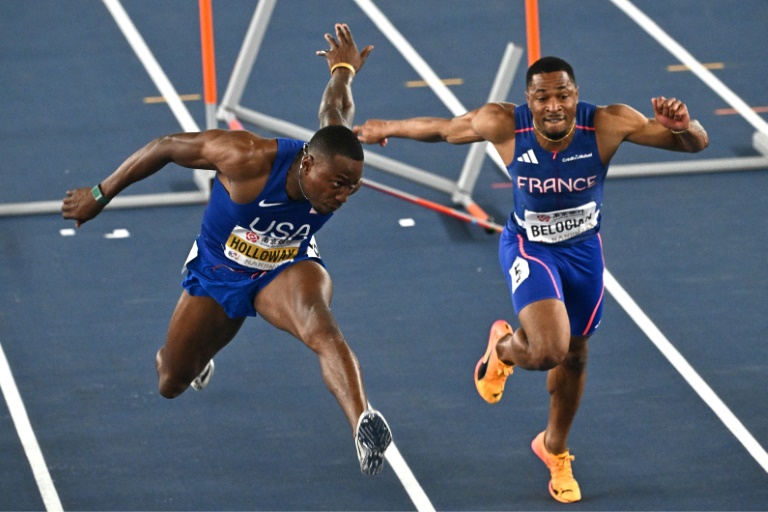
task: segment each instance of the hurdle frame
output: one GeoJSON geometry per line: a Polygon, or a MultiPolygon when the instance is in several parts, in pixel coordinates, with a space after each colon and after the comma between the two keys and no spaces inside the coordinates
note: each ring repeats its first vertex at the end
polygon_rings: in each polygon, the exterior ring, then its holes
{"type": "MultiPolygon", "coordinates": [[[[748,106],[691,55],[627,0],[610,0],[621,10],[652,35],[663,34],[665,47],[717,93],[746,120],[756,128],[752,138],[752,145],[761,156],[668,161],[662,162],[612,165],[608,179],[756,170],[768,168],[768,125],[748,106]],[[644,17],[645,27],[637,18],[644,17]]],[[[217,112],[217,117],[231,126],[233,121],[239,119],[279,134],[304,139],[311,137],[313,132],[288,122],[263,114],[240,103],[273,10],[277,0],[260,0],[256,8],[225,94],[217,112]]],[[[471,145],[460,174],[455,181],[365,149],[366,164],[392,174],[448,194],[453,202],[464,207],[472,214],[484,219],[488,218],[471,198],[486,153],[490,156],[505,178],[509,179],[505,166],[491,145],[485,142],[471,145]]],[[[371,0],[354,0],[421,77],[455,117],[467,111],[410,44],[386,18],[371,0]]],[[[520,60],[520,50],[510,42],[501,63],[488,101],[504,101],[511,87],[512,77],[520,60]]],[[[529,64],[540,57],[539,13],[537,0],[525,0],[529,64]]]]}
{"type": "MultiPolygon", "coordinates": [[[[756,129],[752,137],[752,146],[761,156],[755,156],[612,165],[608,178],[620,178],[758,170],[768,169],[768,124],[715,76],[628,0],[610,0],[614,5],[636,22],[685,65],[756,129]]],[[[263,114],[239,104],[277,0],[259,0],[257,4],[221,105],[216,106],[215,67],[211,0],[199,0],[202,57],[206,110],[206,129],[217,128],[219,119],[231,125],[239,118],[277,133],[304,139],[309,139],[314,132],[283,120],[263,114]]],[[[452,202],[465,208],[473,216],[486,222],[490,219],[472,199],[472,194],[486,154],[490,156],[505,178],[509,179],[505,166],[491,145],[485,142],[471,145],[458,179],[453,180],[365,149],[366,164],[450,195],[452,202]]],[[[371,0],[354,0],[406,59],[454,116],[467,111],[415,50],[386,18],[371,0]]],[[[118,196],[106,207],[112,209],[201,204],[208,201],[213,171],[195,170],[194,181],[199,191],[118,196]]],[[[512,79],[522,54],[522,49],[508,43],[487,101],[503,101],[511,88],[512,79]]],[[[102,0],[137,53],[144,56],[146,69],[160,68],[138,32],[117,0],[102,0]]],[[[0,204],[0,217],[60,213],[61,202],[57,200],[0,204]]],[[[182,103],[172,86],[160,70],[165,82],[155,82],[185,131],[200,131],[182,103]]],[[[538,8],[536,0],[526,0],[527,43],[531,60],[534,50],[539,53],[538,8]]]]}
{"type": "MultiPolygon", "coordinates": [[[[217,111],[217,118],[232,127],[237,127],[236,121],[243,121],[281,135],[307,140],[313,135],[313,131],[244,106],[241,101],[277,0],[260,0],[256,6],[226,89],[217,111]]],[[[454,180],[365,149],[365,164],[450,195],[453,202],[464,207],[471,215],[487,221],[490,217],[472,200],[472,194],[484,160],[484,153],[489,155],[506,176],[505,166],[491,144],[483,143],[470,146],[458,179],[454,180]]],[[[414,48],[389,21],[371,0],[353,0],[388,39],[425,82],[454,115],[460,115],[468,111],[414,48]]],[[[509,93],[515,72],[522,56],[522,50],[513,44],[508,42],[487,101],[503,101],[509,93]]]]}

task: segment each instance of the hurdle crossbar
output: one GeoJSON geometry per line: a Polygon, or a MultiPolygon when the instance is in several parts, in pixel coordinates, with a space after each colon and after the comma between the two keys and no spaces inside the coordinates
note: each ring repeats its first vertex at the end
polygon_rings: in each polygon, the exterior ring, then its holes
{"type": "Polygon", "coordinates": [[[417,205],[460,220],[473,224],[475,224],[489,232],[501,233],[504,227],[490,220],[481,218],[477,216],[463,212],[423,198],[374,181],[367,178],[363,179],[363,185],[370,188],[417,205]]]}
{"type": "MultiPolygon", "coordinates": [[[[202,204],[207,203],[209,195],[202,191],[185,192],[127,195],[115,197],[104,209],[121,209],[202,204]]],[[[20,203],[10,203],[0,204],[0,217],[35,215],[61,213],[62,200],[56,201],[36,201],[20,203]]]]}
{"type": "MultiPolygon", "coordinates": [[[[623,12],[683,64],[726,102],[749,123],[756,129],[752,139],[752,145],[757,152],[768,158],[768,124],[738,96],[695,58],[692,54],[665,32],[660,26],[628,0],[610,0],[614,5],[623,12]]],[[[645,175],[659,175],[668,174],[667,169],[674,175],[684,168],[687,173],[688,166],[700,168],[699,172],[727,172],[737,170],[748,170],[765,169],[766,166],[755,167],[760,161],[752,157],[740,157],[731,159],[691,160],[684,167],[676,162],[664,162],[652,164],[640,164],[634,169],[642,168],[645,175]]],[[[611,167],[611,174],[614,174],[619,166],[611,167]]]]}
{"type": "MultiPolygon", "coordinates": [[[[234,120],[241,120],[282,135],[306,139],[312,136],[313,132],[291,123],[262,113],[241,104],[242,96],[251,73],[277,0],[262,0],[256,6],[228,85],[218,110],[218,118],[232,126],[234,120]]],[[[365,149],[366,164],[386,172],[448,194],[454,203],[462,205],[472,215],[485,220],[489,218],[471,197],[484,159],[483,153],[489,155],[506,177],[506,167],[495,150],[489,144],[478,144],[470,147],[459,177],[453,180],[365,149]]],[[[357,4],[391,42],[438,97],[454,115],[460,115],[468,111],[413,47],[391,23],[371,0],[354,0],[357,4]]],[[[521,49],[509,43],[505,51],[487,101],[503,101],[510,91],[514,74],[522,55],[521,49]]]]}

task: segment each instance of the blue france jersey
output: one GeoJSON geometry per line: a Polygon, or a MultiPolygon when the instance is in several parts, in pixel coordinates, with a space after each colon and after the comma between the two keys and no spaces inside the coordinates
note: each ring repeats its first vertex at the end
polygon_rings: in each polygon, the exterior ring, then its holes
{"type": "Polygon", "coordinates": [[[607,168],[601,161],[597,149],[594,124],[595,105],[579,102],[577,106],[573,140],[563,152],[549,152],[543,149],[536,139],[531,110],[526,103],[515,108],[516,137],[514,158],[507,168],[512,181],[514,198],[514,209],[507,222],[507,229],[521,234],[531,241],[552,244],[569,245],[593,236],[599,231],[600,211],[607,168]]]}
{"type": "Polygon", "coordinates": [[[209,203],[203,218],[201,232],[197,242],[200,253],[214,265],[226,265],[232,269],[245,272],[268,271],[297,258],[314,255],[313,236],[331,217],[332,213],[322,215],[315,212],[309,201],[303,199],[296,201],[290,199],[285,190],[288,170],[297,155],[302,149],[304,142],[292,139],[278,138],[278,151],[269,176],[263,190],[253,202],[246,204],[238,204],[232,201],[223,185],[215,178],[209,203]]]}

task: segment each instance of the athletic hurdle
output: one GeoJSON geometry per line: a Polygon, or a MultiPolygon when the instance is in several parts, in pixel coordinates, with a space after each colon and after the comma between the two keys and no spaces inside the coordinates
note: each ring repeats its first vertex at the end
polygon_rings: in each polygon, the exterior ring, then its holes
{"type": "Polygon", "coordinates": [[[756,129],[752,138],[752,147],[763,156],[664,162],[648,164],[616,165],[611,167],[608,178],[637,177],[673,174],[704,173],[768,169],[768,124],[757,113],[707,69],[682,46],[665,32],[652,20],[628,0],[610,0],[613,4],[637,24],[690,70],[725,101],[756,129]]]}
{"type": "MultiPolygon", "coordinates": [[[[753,138],[753,146],[761,156],[673,161],[667,162],[613,165],[607,178],[623,178],[768,169],[768,125],[760,117],[688,52],[627,0],[611,0],[614,4],[634,20],[716,92],[746,120],[756,128],[753,138]]],[[[225,94],[217,113],[219,119],[236,127],[239,119],[274,132],[297,138],[310,138],[312,132],[285,121],[260,113],[241,104],[241,99],[277,0],[260,0],[257,5],[225,94]]],[[[365,149],[367,164],[389,173],[449,194],[453,202],[464,207],[472,217],[486,221],[491,220],[471,198],[485,154],[489,155],[505,178],[509,179],[505,165],[488,142],[471,145],[459,176],[455,181],[365,149]]],[[[371,0],[353,0],[403,56],[454,116],[463,114],[467,111],[410,44],[371,0]]],[[[503,57],[488,101],[504,101],[511,87],[512,77],[519,63],[522,51],[510,43],[503,57]]],[[[540,58],[539,10],[537,0],[525,0],[526,38],[529,65],[540,58]]],[[[387,193],[409,200],[412,196],[388,187],[387,193]]]]}
{"type": "MultiPolygon", "coordinates": [[[[684,64],[755,128],[751,143],[760,156],[617,165],[612,166],[608,178],[657,176],[673,174],[704,173],[768,169],[768,124],[742,100],[628,0],[611,0],[613,4],[639,25],[684,64]]],[[[287,122],[267,116],[240,105],[242,94],[260,46],[276,0],[260,0],[257,5],[221,106],[217,108],[214,47],[211,0],[199,0],[202,56],[207,129],[216,128],[220,119],[232,125],[239,117],[248,122],[295,138],[308,138],[312,132],[287,122]]],[[[488,142],[471,145],[458,179],[454,181],[424,170],[366,150],[366,162],[385,171],[449,194],[453,202],[463,206],[474,218],[489,221],[488,217],[472,199],[472,194],[485,154],[490,156],[505,178],[509,179],[504,165],[488,142]]],[[[182,127],[186,131],[200,131],[118,0],[102,0],[142,62],[182,127]]],[[[454,115],[459,115],[467,111],[413,48],[370,0],[354,0],[397,48],[454,115]]],[[[207,201],[213,172],[197,169],[193,175],[198,192],[132,195],[115,198],[107,208],[113,209],[194,204],[203,204],[207,201]]],[[[508,95],[522,51],[510,43],[505,52],[489,97],[487,101],[501,101],[508,95]]],[[[57,200],[0,204],[0,217],[59,213],[61,202],[57,200]]],[[[537,0],[525,0],[529,64],[537,59],[540,53],[537,0]]],[[[401,193],[404,199],[410,194],[401,193]]]]}
{"type": "MultiPolygon", "coordinates": [[[[309,139],[314,132],[294,124],[262,113],[242,105],[241,100],[277,0],[260,0],[256,7],[227,87],[217,112],[218,119],[238,128],[240,120],[292,138],[309,139]]],[[[490,222],[490,218],[471,198],[485,154],[489,155],[507,178],[505,165],[489,143],[471,145],[458,178],[453,180],[365,149],[365,164],[450,195],[453,202],[464,207],[471,216],[483,222],[490,222]]],[[[414,48],[378,8],[372,0],[355,0],[355,2],[402,55],[454,116],[464,114],[467,110],[414,48]]],[[[506,47],[487,101],[503,101],[507,96],[512,85],[512,79],[522,55],[521,49],[510,43],[506,47]]],[[[388,194],[406,199],[413,196],[388,187],[388,194]]],[[[420,204],[429,208],[437,204],[422,199],[420,204]]]]}

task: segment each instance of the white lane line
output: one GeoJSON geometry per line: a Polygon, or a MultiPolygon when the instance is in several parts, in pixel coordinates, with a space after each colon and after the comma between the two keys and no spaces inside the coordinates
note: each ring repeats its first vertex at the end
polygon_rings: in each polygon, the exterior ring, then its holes
{"type": "Polygon", "coordinates": [[[605,287],[614,298],[668,360],[746,449],[753,458],[768,472],[768,453],[757,441],[725,404],[664,335],[616,280],[610,272],[606,269],[604,273],[605,287]]]}
{"type": "Polygon", "coordinates": [[[58,494],[54,485],[30,422],[24,405],[15,382],[9,365],[0,343],[0,386],[25,453],[32,469],[37,485],[47,511],[51,512],[63,510],[58,494]]]}
{"type": "Polygon", "coordinates": [[[385,458],[389,463],[415,506],[418,512],[435,512],[435,508],[415,477],[393,441],[390,445],[385,453],[385,458]]]}
{"type": "MultiPolygon", "coordinates": [[[[435,512],[435,508],[413,474],[393,440],[385,453],[385,458],[389,463],[409,496],[414,504],[418,512],[435,512]]],[[[368,408],[373,409],[369,401],[368,408]]]]}
{"type": "Polygon", "coordinates": [[[134,51],[182,127],[185,132],[199,132],[199,127],[183,103],[180,97],[141,36],[124,9],[119,0],[102,0],[113,17],[134,51]]]}
{"type": "Polygon", "coordinates": [[[661,45],[684,64],[706,84],[732,107],[759,132],[768,135],[768,123],[764,120],[745,102],[717,78],[712,72],[707,69],[684,48],[659,27],[654,21],[641,11],[628,0],[611,0],[614,5],[621,10],[657,41],[661,45]]]}

